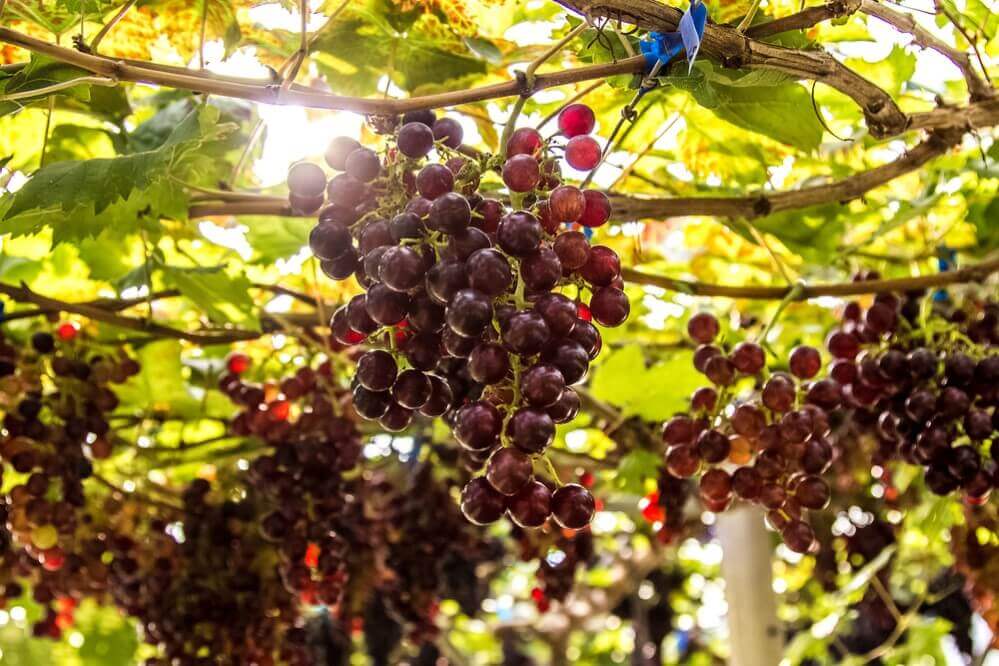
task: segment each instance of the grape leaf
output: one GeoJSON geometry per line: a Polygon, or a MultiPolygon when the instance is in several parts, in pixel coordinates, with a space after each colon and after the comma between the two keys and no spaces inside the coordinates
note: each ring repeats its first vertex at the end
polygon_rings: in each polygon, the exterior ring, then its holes
{"type": "Polygon", "coordinates": [[[176,287],[187,298],[205,312],[212,321],[220,323],[234,323],[253,330],[259,330],[259,320],[255,313],[255,305],[249,293],[251,283],[245,274],[231,275],[221,267],[203,268],[183,268],[163,265],[161,269],[165,282],[170,286],[176,287]]]}
{"type": "Polygon", "coordinates": [[[247,226],[246,238],[254,251],[253,262],[266,264],[295,255],[306,245],[309,233],[314,224],[313,220],[309,218],[283,217],[247,217],[242,220],[247,226]]]}
{"type": "Polygon", "coordinates": [[[664,420],[678,411],[685,409],[690,394],[699,387],[701,381],[692,365],[691,354],[679,353],[662,362],[646,367],[644,356],[640,346],[630,345],[611,353],[596,372],[591,388],[594,397],[620,408],[624,416],[637,416],[646,420],[664,420]]]}
{"type": "Polygon", "coordinates": [[[157,219],[162,215],[186,220],[187,199],[181,182],[188,173],[199,173],[208,165],[200,153],[223,141],[231,133],[235,125],[218,123],[219,109],[207,105],[191,113],[178,124],[166,141],[156,149],[112,158],[60,162],[48,165],[36,171],[20,190],[0,200],[0,232],[22,235],[36,233],[46,226],[53,227],[53,243],[95,236],[105,228],[112,228],[119,236],[136,230],[144,219],[157,219]]]}
{"type": "Polygon", "coordinates": [[[809,92],[796,82],[780,81],[781,76],[751,73],[732,77],[715,70],[710,62],[700,61],[688,75],[684,62],[677,64],[663,80],[678,88],[688,91],[700,105],[712,111],[717,117],[738,127],[762,134],[782,143],[807,151],[815,150],[821,142],[824,129],[814,111],[808,112],[813,106],[809,92]]]}

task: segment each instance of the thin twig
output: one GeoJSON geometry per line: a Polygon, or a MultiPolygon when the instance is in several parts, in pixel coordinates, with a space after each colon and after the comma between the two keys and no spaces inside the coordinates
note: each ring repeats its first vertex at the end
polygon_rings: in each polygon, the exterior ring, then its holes
{"type": "MultiPolygon", "coordinates": [[[[901,293],[912,290],[929,289],[950,285],[983,281],[987,277],[999,271],[999,255],[960,269],[913,277],[868,281],[805,285],[794,296],[794,300],[799,301],[824,296],[836,296],[841,297],[890,292],[901,293]]],[[[777,300],[786,298],[797,286],[782,287],[766,286],[733,286],[695,282],[646,273],[633,268],[622,268],[622,279],[633,283],[654,286],[671,291],[700,296],[713,296],[740,299],[777,300]]]]}
{"type": "Polygon", "coordinates": [[[16,92],[0,95],[0,101],[11,101],[28,98],[46,96],[64,90],[81,85],[94,85],[108,87],[115,87],[118,83],[116,80],[101,76],[83,76],[72,80],[55,83],[44,87],[30,90],[16,92]]]}
{"type": "Polygon", "coordinates": [[[133,499],[142,503],[155,507],[166,510],[172,513],[182,510],[182,507],[150,497],[138,492],[130,492],[118,486],[99,474],[93,473],[90,478],[92,478],[109,489],[125,498],[133,499]]]}
{"type": "Polygon", "coordinates": [[[90,51],[96,52],[100,43],[104,38],[121,20],[130,9],[136,4],[137,0],[128,0],[120,9],[101,29],[90,43],[90,51]]]}

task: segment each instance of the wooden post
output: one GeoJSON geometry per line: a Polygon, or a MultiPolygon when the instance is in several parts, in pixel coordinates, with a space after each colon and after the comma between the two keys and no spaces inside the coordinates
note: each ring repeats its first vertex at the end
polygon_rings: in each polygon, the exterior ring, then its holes
{"type": "Polygon", "coordinates": [[[723,549],[722,574],[725,581],[725,591],[728,608],[729,642],[731,651],[730,666],[777,666],[783,655],[783,631],[777,619],[775,594],[772,587],[772,541],[764,525],[762,512],[755,507],[737,506],[717,516],[717,533],[723,549]]]}

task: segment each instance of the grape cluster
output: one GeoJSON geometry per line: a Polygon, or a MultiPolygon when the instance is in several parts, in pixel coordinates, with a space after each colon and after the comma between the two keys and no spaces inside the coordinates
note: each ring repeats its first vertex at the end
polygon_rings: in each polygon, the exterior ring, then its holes
{"type": "MultiPolygon", "coordinates": [[[[365,291],[332,314],[332,337],[341,344],[365,343],[373,347],[359,356],[352,399],[356,412],[393,432],[406,428],[416,414],[446,418],[472,466],[486,465],[486,475],[472,480],[462,492],[462,507],[469,520],[484,525],[506,514],[520,526],[538,527],[551,515],[565,528],[585,527],[593,514],[593,498],[585,488],[572,484],[555,490],[532,478],[533,458],[544,453],[554,437],[556,424],[572,420],[581,404],[573,385],[583,381],[602,339],[591,319],[604,326],[619,326],[630,314],[616,253],[606,246],[591,245],[582,230],[600,226],[608,220],[611,206],[603,193],[563,184],[551,145],[531,127],[513,131],[501,156],[462,154],[462,127],[452,119],[420,112],[406,115],[383,157],[346,137],[335,138],[325,156],[329,166],[340,173],[329,180],[318,164],[294,164],[288,178],[292,204],[302,210],[319,209],[319,222],[310,235],[309,244],[327,276],[341,281],[353,275],[365,291]],[[498,172],[509,193],[510,206],[479,193],[480,182],[498,172]],[[432,150],[439,160],[424,162],[432,150]]],[[[594,168],[600,159],[599,144],[589,135],[594,125],[593,111],[579,104],[566,106],[559,119],[566,161],[576,169],[594,168]]]]}
{"type": "Polygon", "coordinates": [[[183,490],[183,508],[171,528],[164,520],[153,520],[139,541],[136,534],[113,530],[94,546],[113,558],[109,576],[109,593],[117,605],[142,623],[145,641],[159,647],[159,655],[147,664],[204,663],[222,654],[236,663],[275,664],[312,664],[297,598],[285,588],[270,561],[275,556],[256,525],[257,511],[252,495],[237,501],[214,502],[211,483],[197,478],[183,490]]]}
{"type": "MultiPolygon", "coordinates": [[[[848,449],[859,433],[872,434],[878,443],[873,462],[882,467],[897,458],[923,466],[926,487],[944,496],[959,490],[970,504],[984,503],[999,480],[999,449],[991,445],[999,431],[999,304],[970,302],[959,308],[944,297],[924,306],[925,294],[918,292],[903,295],[877,293],[866,308],[855,300],[843,307],[841,324],[829,332],[825,343],[832,360],[823,375],[820,350],[807,346],[794,347],[787,359],[788,372],[768,371],[764,350],[755,342],[744,341],[727,350],[714,343],[719,334],[718,320],[704,312],[688,321],[688,334],[698,344],[692,362],[713,384],[693,393],[690,413],[670,418],[663,430],[668,471],[681,478],[700,474],[700,495],[709,509],[722,511],[735,496],[764,506],[768,522],[793,550],[804,552],[814,547],[814,531],[803,519],[804,511],[824,508],[830,499],[830,486],[820,476],[829,466],[837,449],[848,449]],[[748,395],[731,396],[742,377],[755,377],[755,389],[748,395]],[[829,423],[840,425],[834,433],[829,423]]],[[[857,279],[876,279],[876,274],[863,274],[857,279]]]]}
{"type": "Polygon", "coordinates": [[[346,548],[341,519],[350,512],[351,490],[343,475],[357,465],[361,451],[361,440],[355,424],[344,416],[343,392],[334,386],[330,361],[323,361],[316,370],[307,364],[280,381],[260,385],[245,378],[251,364],[247,355],[235,352],[226,359],[226,371],[219,380],[220,389],[244,409],[232,420],[231,431],[238,435],[256,435],[272,448],[251,462],[247,479],[261,499],[259,525],[263,537],[274,544],[279,556],[279,570],[286,588],[306,601],[333,606],[340,602],[347,576],[343,553],[346,548]]]}
{"type": "Polygon", "coordinates": [[[883,465],[898,457],[909,463],[924,466],[926,487],[939,495],[961,492],[969,503],[983,503],[999,481],[999,447],[994,446],[999,424],[999,303],[972,304],[959,308],[940,300],[923,318],[919,295],[878,294],[867,309],[853,301],[843,309],[841,324],[827,337],[827,347],[834,360],[829,369],[829,380],[842,386],[843,409],[849,409],[852,423],[876,436],[879,444],[874,462],[883,465]]]}
{"type": "Polygon", "coordinates": [[[47,330],[36,331],[25,344],[0,336],[0,409],[3,413],[0,448],[0,484],[7,468],[18,482],[9,484],[0,506],[0,602],[19,596],[28,580],[35,600],[46,608],[46,615],[34,626],[35,635],[57,637],[72,619],[72,597],[92,591],[99,583],[81,571],[85,563],[76,552],[90,530],[93,517],[87,510],[83,482],[93,474],[92,459],[106,458],[111,452],[109,416],[119,403],[111,385],[125,381],[139,371],[138,363],[119,350],[105,352],[85,344],[75,324],[65,323],[57,327],[55,335],[47,330]]]}
{"type": "Polygon", "coordinates": [[[709,510],[722,512],[735,496],[759,504],[767,511],[767,524],[779,531],[788,547],[800,553],[811,549],[816,539],[812,527],[803,519],[806,511],[824,508],[831,497],[828,484],[820,477],[832,460],[833,448],[828,438],[830,431],[829,411],[841,404],[839,386],[832,380],[816,378],[823,364],[819,350],[803,345],[792,350],[787,361],[790,372],[767,372],[763,347],[747,340],[727,350],[714,343],[720,332],[718,320],[710,313],[699,313],[688,321],[688,334],[698,345],[693,357],[694,366],[713,384],[699,389],[691,397],[691,413],[674,417],[664,424],[663,441],[667,445],[666,466],[671,475],[685,479],[701,472],[699,483],[700,496],[709,510]],[[755,377],[760,388],[751,395],[723,401],[741,377],[755,377]]]}

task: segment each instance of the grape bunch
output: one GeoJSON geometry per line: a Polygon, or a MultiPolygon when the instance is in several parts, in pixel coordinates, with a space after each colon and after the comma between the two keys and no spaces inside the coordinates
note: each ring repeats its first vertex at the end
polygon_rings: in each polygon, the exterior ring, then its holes
{"type": "Polygon", "coordinates": [[[103,539],[95,541],[95,551],[112,560],[109,575],[109,593],[117,605],[142,623],[145,641],[159,647],[158,655],[147,664],[200,663],[223,656],[237,663],[312,665],[298,598],[285,587],[275,568],[266,564],[275,556],[257,527],[257,511],[252,493],[241,500],[214,501],[211,483],[197,478],[183,489],[183,509],[175,518],[183,533],[172,531],[164,520],[151,520],[140,541],[124,530],[109,530],[103,539]]]}
{"type": "Polygon", "coordinates": [[[694,365],[713,385],[700,388],[692,395],[690,413],[673,417],[663,426],[667,471],[676,477],[685,478],[699,474],[699,493],[710,511],[723,511],[736,496],[764,507],[768,524],[780,533],[788,547],[798,552],[808,552],[815,542],[814,530],[804,519],[806,511],[824,508],[830,499],[830,488],[821,475],[833,460],[829,412],[841,404],[840,386],[830,379],[816,379],[823,363],[819,351],[806,345],[794,348],[787,359],[790,372],[768,372],[764,349],[756,342],[744,341],[727,350],[714,343],[720,332],[718,320],[710,313],[699,313],[688,321],[688,334],[698,345],[693,357],[694,365]],[[732,395],[739,379],[753,377],[761,388],[748,395],[732,395]]]}
{"type": "MultiPolygon", "coordinates": [[[[533,458],[543,454],[554,438],[556,424],[572,420],[581,404],[572,386],[582,381],[601,346],[601,335],[591,320],[603,326],[620,326],[630,313],[617,254],[607,246],[591,245],[584,230],[602,226],[611,214],[605,194],[562,183],[553,144],[531,127],[513,130],[501,156],[471,155],[461,146],[462,127],[452,118],[436,118],[432,112],[414,112],[406,116],[382,156],[345,136],[333,140],[326,154],[327,165],[339,173],[330,180],[318,164],[294,164],[288,179],[292,205],[304,210],[322,207],[308,241],[325,274],[338,281],[354,276],[364,290],[331,316],[332,337],[341,344],[365,344],[371,348],[359,356],[352,399],[356,412],[393,432],[405,429],[416,415],[445,418],[473,465],[486,464],[486,474],[469,482],[461,495],[464,514],[476,524],[491,523],[506,513],[520,526],[538,527],[551,515],[565,528],[581,528],[589,522],[595,505],[589,491],[575,484],[553,490],[533,477],[533,458]],[[478,193],[482,181],[498,177],[508,190],[510,205],[478,193]]],[[[559,118],[566,162],[579,170],[597,166],[600,147],[590,135],[595,121],[590,108],[577,104],[566,106],[559,118]]]]}
{"type": "Polygon", "coordinates": [[[969,503],[982,504],[999,481],[999,447],[994,446],[999,426],[999,302],[969,303],[957,308],[948,300],[935,301],[924,317],[920,293],[902,295],[878,294],[867,308],[853,301],[843,309],[841,324],[827,337],[827,348],[834,359],[827,380],[842,385],[843,407],[850,411],[851,422],[860,430],[873,433],[879,442],[874,462],[882,466],[896,458],[923,467],[925,485],[939,496],[959,491],[969,503]]]}
{"type": "Polygon", "coordinates": [[[0,505],[0,602],[19,596],[27,581],[35,600],[46,608],[46,615],[34,627],[35,635],[57,637],[72,614],[57,607],[69,605],[73,597],[100,587],[93,577],[80,572],[85,564],[76,551],[91,531],[92,515],[88,511],[83,482],[94,474],[92,460],[106,458],[112,453],[109,418],[119,402],[111,386],[139,373],[139,364],[120,349],[105,349],[84,339],[74,323],[58,325],[54,334],[46,329],[34,332],[26,342],[0,336],[0,411],[3,415],[0,438],[0,484],[6,469],[13,473],[0,505]]]}
{"type": "Polygon", "coordinates": [[[280,381],[259,385],[245,377],[252,364],[245,354],[234,352],[226,358],[226,371],[219,380],[220,389],[244,409],[233,419],[230,430],[237,435],[257,435],[271,448],[250,464],[247,479],[260,498],[259,528],[264,538],[274,544],[279,556],[278,568],[287,590],[312,603],[336,605],[341,599],[347,576],[343,553],[347,547],[340,521],[349,511],[351,489],[342,475],[356,466],[361,453],[361,440],[355,424],[343,415],[346,396],[334,383],[330,361],[323,361],[316,370],[306,364],[280,381]]]}

